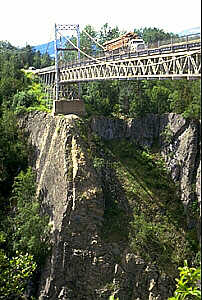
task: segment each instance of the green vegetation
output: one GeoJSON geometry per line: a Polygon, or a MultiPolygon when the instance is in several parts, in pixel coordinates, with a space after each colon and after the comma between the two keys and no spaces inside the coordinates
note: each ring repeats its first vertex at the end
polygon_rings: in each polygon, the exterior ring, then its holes
{"type": "Polygon", "coordinates": [[[13,99],[12,103],[10,107],[16,114],[33,111],[34,110],[49,112],[51,111],[50,109],[52,106],[52,100],[48,99],[44,91],[43,90],[43,86],[39,83],[37,78],[34,77],[32,73],[25,73],[24,75],[30,83],[31,84],[27,85],[27,88],[22,91],[17,92],[13,97],[13,99]]]}
{"type": "Polygon", "coordinates": [[[119,300],[119,298],[114,298],[114,296],[110,296],[109,300],[119,300]]]}
{"type": "Polygon", "coordinates": [[[39,84],[38,79],[33,77],[32,73],[26,73],[22,70],[33,66],[38,68],[47,66],[53,63],[46,55],[45,58],[38,53],[34,53],[29,45],[25,48],[21,49],[14,47],[8,42],[0,41],[0,114],[5,108],[6,110],[11,109],[17,113],[24,111],[28,109],[45,109],[49,108],[45,100],[45,95],[42,90],[42,86],[39,84]],[[36,58],[37,57],[38,62],[35,64],[36,58]]]}
{"type": "MultiPolygon", "coordinates": [[[[123,240],[124,236],[129,241],[134,253],[139,253],[147,262],[156,264],[165,272],[169,274],[176,274],[178,266],[182,265],[185,259],[192,259],[197,249],[197,243],[190,243],[185,233],[186,229],[186,218],[183,212],[183,207],[181,202],[177,195],[177,188],[168,174],[163,161],[159,154],[150,152],[146,149],[138,149],[131,142],[123,141],[112,141],[107,143],[107,147],[110,151],[113,158],[110,158],[110,166],[114,173],[112,178],[108,184],[109,188],[106,191],[105,234],[110,240],[114,240],[115,232],[118,233],[118,238],[123,240]],[[123,191],[117,190],[116,185],[112,183],[118,180],[121,184],[123,191]],[[119,201],[119,197],[123,198],[125,194],[125,200],[124,205],[119,201]],[[131,213],[127,208],[127,202],[130,207],[134,207],[131,213]]],[[[105,162],[104,170],[107,170],[107,163],[105,162]]],[[[105,183],[105,190],[108,185],[105,183]]]]}
{"type": "MultiPolygon", "coordinates": [[[[22,69],[27,69],[31,66],[38,68],[48,66],[53,63],[48,55],[41,56],[39,52],[33,53],[30,46],[20,49],[13,46],[8,42],[0,41],[0,48],[0,299],[21,299],[30,279],[34,282],[34,277],[39,271],[50,248],[48,218],[42,215],[40,203],[36,196],[35,177],[32,171],[28,166],[28,157],[31,150],[27,143],[26,138],[17,126],[17,114],[34,110],[50,111],[51,106],[43,91],[43,87],[32,73],[27,73],[22,69]]],[[[107,241],[128,241],[134,253],[141,253],[146,261],[155,263],[165,272],[175,275],[178,267],[187,259],[189,263],[197,250],[196,235],[194,231],[188,234],[185,233],[185,219],[182,206],[177,196],[176,187],[168,177],[163,161],[158,154],[151,153],[146,149],[139,149],[129,142],[111,142],[104,144],[95,136],[93,140],[89,145],[89,156],[93,159],[93,163],[96,170],[101,173],[103,180],[103,190],[106,202],[104,215],[103,238],[107,241]],[[93,148],[95,143],[97,149],[93,148]],[[100,152],[101,148],[104,154],[100,152]]],[[[157,113],[174,112],[182,115],[186,118],[200,119],[200,81],[188,81],[184,80],[172,81],[116,81],[94,82],[81,84],[81,98],[84,99],[88,116],[98,114],[116,118],[126,118],[147,113],[157,113]]],[[[101,43],[123,34],[117,27],[111,29],[106,23],[98,33],[89,25],[84,29],[101,43]]],[[[169,38],[174,35],[155,28],[143,28],[135,31],[143,37],[146,42],[154,42],[169,38]]],[[[81,35],[81,46],[89,56],[102,49],[93,49],[90,42],[83,32],[81,35]]],[[[190,290],[191,286],[184,279],[180,279],[177,294],[183,285],[190,290]]],[[[164,134],[168,142],[172,139],[172,131],[166,127],[164,134]]],[[[68,62],[75,57],[75,53],[66,52],[65,57],[68,62]]],[[[196,270],[191,270],[191,278],[198,276],[196,270]]],[[[83,135],[85,139],[88,133],[84,127],[83,135]]]]}
{"type": "Polygon", "coordinates": [[[40,204],[35,196],[35,179],[30,167],[26,172],[21,171],[14,181],[12,192],[12,196],[8,198],[1,198],[6,202],[2,208],[0,218],[1,223],[0,242],[0,268],[1,272],[0,281],[0,298],[3,296],[14,297],[10,299],[16,299],[17,296],[22,296],[30,278],[32,278],[36,270],[38,272],[44,261],[44,260],[48,253],[50,247],[49,242],[49,233],[48,218],[40,214],[40,204]],[[7,212],[7,215],[2,215],[3,209],[7,212]]]}
{"type": "Polygon", "coordinates": [[[48,253],[50,247],[49,242],[49,233],[48,218],[40,214],[40,204],[35,196],[35,179],[30,167],[26,172],[21,171],[14,181],[11,197],[5,198],[4,211],[7,210],[7,215],[3,215],[1,209],[1,230],[0,235],[1,239],[0,244],[0,268],[1,272],[0,281],[0,298],[3,296],[14,297],[10,299],[16,299],[17,296],[22,296],[29,281],[37,270],[37,273],[44,262],[44,260],[48,253]]]}
{"type": "Polygon", "coordinates": [[[164,81],[154,80],[150,81],[142,80],[141,82],[137,81],[120,81],[95,82],[81,85],[82,89],[82,93],[81,96],[85,103],[86,109],[88,115],[97,114],[114,117],[133,117],[138,115],[142,116],[146,113],[152,113],[159,114],[172,112],[180,114],[185,118],[194,119],[200,119],[200,80],[192,81],[188,81],[184,79],[179,80],[168,80],[164,81]]]}
{"type": "Polygon", "coordinates": [[[201,299],[201,292],[200,288],[201,276],[201,269],[200,267],[194,268],[196,267],[189,267],[187,262],[185,259],[184,266],[185,267],[179,267],[180,274],[180,278],[176,279],[177,283],[177,289],[176,289],[174,297],[169,298],[169,300],[184,300],[193,299],[197,300],[201,299]]]}
{"type": "Polygon", "coordinates": [[[172,38],[177,37],[177,35],[172,33],[165,32],[164,30],[156,28],[157,27],[151,28],[153,27],[144,27],[146,28],[141,28],[133,31],[137,32],[138,35],[142,37],[144,41],[148,43],[152,42],[156,42],[164,40],[170,40],[171,36],[172,38]]]}
{"type": "Polygon", "coordinates": [[[33,65],[34,54],[28,46],[26,49],[18,49],[14,47],[7,42],[0,42],[0,299],[21,299],[31,281],[33,285],[50,247],[49,242],[49,229],[47,217],[41,215],[41,209],[40,204],[35,195],[35,177],[28,165],[28,157],[31,150],[27,143],[27,138],[18,127],[16,114],[33,109],[47,109],[44,94],[41,86],[31,73],[25,73],[22,69],[33,65]]]}
{"type": "Polygon", "coordinates": [[[49,237],[48,217],[42,216],[40,214],[40,204],[35,195],[36,190],[35,183],[35,177],[30,167],[26,172],[21,171],[15,179],[13,186],[12,195],[11,199],[12,203],[16,203],[15,208],[15,212],[9,219],[10,226],[9,226],[12,231],[12,238],[13,250],[17,250],[23,252],[27,251],[33,254],[36,261],[41,263],[46,256],[49,249],[48,241],[49,237]]]}
{"type": "Polygon", "coordinates": [[[3,113],[0,119],[0,201],[1,209],[8,204],[6,201],[1,199],[9,198],[14,178],[18,173],[20,169],[26,169],[27,165],[28,155],[28,147],[26,144],[26,139],[18,128],[17,125],[17,121],[16,117],[13,112],[7,110],[3,112],[3,113]]]}
{"type": "Polygon", "coordinates": [[[30,277],[36,269],[36,264],[33,259],[33,256],[28,254],[19,254],[17,251],[15,256],[9,259],[1,249],[0,251],[0,271],[1,269],[0,278],[0,299],[19,299],[20,296],[22,296],[27,283],[30,277]]]}

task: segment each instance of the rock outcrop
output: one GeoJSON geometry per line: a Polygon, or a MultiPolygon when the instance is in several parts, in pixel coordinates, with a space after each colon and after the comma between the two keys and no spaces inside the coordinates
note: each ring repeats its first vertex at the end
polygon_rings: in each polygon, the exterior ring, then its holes
{"type": "Polygon", "coordinates": [[[182,201],[186,210],[192,205],[196,195],[200,204],[200,200],[200,137],[200,123],[196,121],[189,121],[174,113],[160,115],[148,114],[143,117],[138,117],[134,119],[126,120],[111,119],[102,117],[96,117],[91,120],[91,127],[94,132],[106,140],[126,138],[132,140],[134,144],[149,148],[158,147],[158,149],[164,157],[168,168],[174,181],[178,183],[182,201]]]}
{"type": "MultiPolygon", "coordinates": [[[[49,215],[52,226],[52,251],[41,274],[38,299],[63,300],[92,300],[103,299],[108,300],[113,291],[121,300],[164,300],[171,296],[175,287],[174,280],[161,272],[156,267],[147,265],[140,257],[131,253],[126,242],[118,243],[112,243],[104,241],[101,235],[105,203],[101,179],[93,164],[89,150],[91,140],[82,137],[83,134],[80,129],[79,118],[74,115],[52,117],[48,114],[40,112],[33,112],[21,118],[20,125],[27,133],[34,152],[30,161],[37,174],[37,194],[41,202],[42,210],[49,215]]],[[[187,122],[177,115],[171,114],[162,116],[151,115],[144,118],[127,121],[111,120],[104,118],[94,118],[91,123],[92,130],[105,139],[112,139],[129,138],[143,146],[151,147],[154,143],[158,143],[170,169],[174,180],[180,183],[182,194],[182,200],[186,208],[193,199],[193,184],[197,183],[196,193],[199,193],[198,181],[200,176],[199,170],[198,137],[198,124],[187,122]]]]}

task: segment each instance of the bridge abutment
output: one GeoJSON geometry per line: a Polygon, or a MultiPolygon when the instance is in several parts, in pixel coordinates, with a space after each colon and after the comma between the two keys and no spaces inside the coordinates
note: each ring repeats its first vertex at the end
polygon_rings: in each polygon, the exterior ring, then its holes
{"type": "Polygon", "coordinates": [[[68,100],[64,99],[66,100],[58,100],[54,101],[53,106],[53,110],[52,112],[53,116],[60,114],[66,115],[69,114],[84,115],[85,113],[85,108],[83,100],[76,99],[74,100],[68,100]]]}

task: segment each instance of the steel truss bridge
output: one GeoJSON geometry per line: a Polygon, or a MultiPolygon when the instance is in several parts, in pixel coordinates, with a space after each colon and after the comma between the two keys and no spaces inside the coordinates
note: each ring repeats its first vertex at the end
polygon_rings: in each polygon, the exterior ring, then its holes
{"type": "Polygon", "coordinates": [[[134,52],[122,51],[106,53],[102,52],[99,56],[95,56],[82,60],[79,59],[73,62],[60,62],[55,66],[45,68],[36,70],[36,73],[45,84],[52,87],[54,89],[57,83],[60,89],[69,83],[74,83],[99,80],[112,80],[117,79],[121,80],[166,79],[178,79],[182,78],[191,79],[197,79],[201,77],[201,38],[200,34],[196,34],[169,41],[162,41],[152,45],[148,45],[147,49],[134,52]]]}

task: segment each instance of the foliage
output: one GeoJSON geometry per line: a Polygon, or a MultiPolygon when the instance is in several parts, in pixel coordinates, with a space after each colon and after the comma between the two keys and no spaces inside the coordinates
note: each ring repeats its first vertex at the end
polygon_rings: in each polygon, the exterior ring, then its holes
{"type": "Polygon", "coordinates": [[[141,82],[137,81],[111,81],[95,82],[81,85],[81,98],[84,99],[88,115],[97,114],[108,116],[118,116],[133,117],[136,115],[143,115],[147,113],[158,113],[160,114],[172,112],[182,114],[183,117],[193,119],[200,119],[200,80],[192,81],[182,79],[177,81],[171,80],[164,81],[154,80],[150,81],[142,80],[141,82]]]}
{"type": "Polygon", "coordinates": [[[200,97],[201,95],[200,80],[197,80],[193,82],[188,81],[184,80],[180,80],[175,83],[175,89],[171,90],[170,95],[169,93],[170,109],[171,111],[183,115],[183,117],[195,119],[200,119],[200,97]]]}
{"type": "Polygon", "coordinates": [[[27,86],[26,90],[21,91],[17,93],[13,96],[13,101],[11,107],[12,110],[17,114],[30,111],[37,110],[43,111],[50,112],[50,108],[49,101],[46,97],[46,96],[43,90],[43,86],[39,83],[37,78],[36,78],[30,73],[26,73],[25,76],[29,81],[31,83],[27,86]]]}
{"type": "Polygon", "coordinates": [[[165,32],[163,29],[159,29],[155,27],[143,27],[145,28],[135,29],[134,28],[134,32],[136,32],[139,36],[143,38],[143,39],[146,43],[157,42],[162,40],[166,40],[171,38],[172,37],[177,37],[177,35],[172,33],[165,32]]]}
{"type": "Polygon", "coordinates": [[[40,211],[40,204],[35,198],[35,179],[29,168],[26,174],[23,171],[16,177],[20,170],[25,170],[27,167],[29,148],[26,144],[26,139],[17,126],[17,120],[12,111],[4,110],[0,120],[0,212],[0,289],[0,298],[6,296],[16,298],[21,295],[28,280],[36,268],[36,262],[39,268],[46,255],[49,248],[48,241],[49,229],[47,225],[48,221],[46,217],[42,217],[40,211]],[[11,197],[12,185],[14,189],[11,197]]]}
{"type": "Polygon", "coordinates": [[[25,174],[22,170],[19,174],[15,179],[13,187],[13,191],[12,202],[16,204],[16,209],[14,217],[10,218],[10,224],[13,229],[12,240],[13,246],[13,250],[21,251],[25,253],[27,251],[33,255],[37,262],[42,262],[47,254],[49,247],[48,240],[49,242],[49,233],[48,218],[41,215],[40,212],[40,205],[35,196],[36,187],[35,186],[35,177],[30,167],[25,174]]]}
{"type": "Polygon", "coordinates": [[[105,81],[107,82],[98,82],[90,83],[83,85],[82,90],[82,97],[85,101],[86,111],[88,115],[97,114],[108,116],[112,114],[114,109],[114,105],[116,105],[117,95],[117,82],[109,81],[105,81]]]}
{"type": "Polygon", "coordinates": [[[35,101],[36,103],[36,98],[34,94],[30,91],[26,92],[27,91],[21,91],[16,94],[15,94],[13,98],[12,109],[15,110],[20,107],[24,107],[26,108],[34,104],[35,101]]]}
{"type": "Polygon", "coordinates": [[[109,300],[119,300],[119,298],[115,298],[112,294],[112,296],[110,296],[109,300]]]}
{"type": "Polygon", "coordinates": [[[18,106],[18,109],[22,107],[28,107],[31,100],[31,104],[33,104],[35,95],[32,90],[28,91],[30,85],[33,80],[28,76],[26,74],[23,70],[28,68],[32,66],[39,68],[51,65],[52,63],[51,59],[47,55],[42,55],[38,53],[33,52],[30,46],[20,49],[12,46],[10,43],[1,41],[0,44],[0,101],[0,112],[1,114],[2,104],[3,104],[5,108],[9,108],[18,106]],[[35,59],[37,56],[37,62],[35,65],[35,59]],[[27,93],[24,95],[21,93],[27,93]],[[27,99],[24,99],[26,95],[27,99]]]}
{"type": "Polygon", "coordinates": [[[36,268],[36,264],[33,259],[33,256],[28,254],[29,253],[24,254],[17,252],[15,256],[9,259],[4,252],[0,248],[0,299],[15,299],[19,297],[19,296],[23,296],[24,291],[29,279],[35,270],[36,268]]]}
{"type": "Polygon", "coordinates": [[[28,148],[26,144],[26,140],[19,129],[17,127],[17,120],[14,114],[10,111],[4,111],[2,116],[0,119],[0,197],[8,197],[13,183],[13,179],[17,174],[20,169],[25,169],[27,165],[28,152],[28,148]]]}
{"type": "Polygon", "coordinates": [[[177,281],[177,286],[174,297],[169,298],[169,300],[173,300],[196,299],[201,299],[200,281],[201,279],[201,271],[200,267],[194,268],[196,267],[189,267],[187,262],[185,259],[184,263],[184,267],[180,267],[178,268],[180,272],[180,278],[175,280],[177,281]]]}
{"type": "Polygon", "coordinates": [[[24,290],[28,283],[28,280],[32,278],[34,271],[39,270],[50,248],[49,241],[49,233],[48,218],[40,213],[41,208],[39,203],[35,197],[35,177],[30,167],[26,172],[21,171],[15,179],[13,186],[13,195],[9,201],[9,205],[11,209],[7,214],[7,216],[2,216],[1,221],[0,241],[1,245],[0,250],[0,267],[1,271],[0,280],[0,300],[2,295],[7,296],[11,296],[15,299],[23,294],[24,290]]]}
{"type": "Polygon", "coordinates": [[[117,38],[121,35],[124,33],[120,31],[118,27],[119,26],[116,26],[113,28],[110,27],[108,23],[105,23],[102,27],[99,33],[99,40],[100,44],[102,44],[112,39],[117,38]]]}
{"type": "Polygon", "coordinates": [[[183,235],[182,231],[177,233],[175,224],[169,224],[169,219],[165,216],[161,216],[159,222],[149,219],[147,215],[134,212],[134,219],[131,224],[131,232],[130,236],[131,240],[131,246],[134,251],[140,254],[141,253],[142,257],[148,262],[158,263],[156,264],[162,269],[170,269],[170,275],[172,269],[175,270],[175,264],[178,265],[181,263],[182,256],[186,255],[185,252],[189,247],[188,243],[183,237],[183,244],[181,240],[183,235]]]}
{"type": "Polygon", "coordinates": [[[169,143],[171,143],[173,137],[173,133],[170,127],[170,125],[167,125],[164,130],[161,134],[161,135],[164,139],[164,142],[169,143]]]}
{"type": "MultiPolygon", "coordinates": [[[[0,299],[17,299],[23,295],[26,286],[36,270],[36,264],[39,270],[49,249],[48,238],[49,235],[48,218],[41,215],[41,209],[39,201],[35,197],[35,179],[30,169],[26,172],[24,172],[28,165],[28,156],[31,150],[27,145],[27,140],[25,136],[18,127],[18,123],[15,113],[21,111],[25,111],[37,106],[42,109],[45,105],[44,98],[41,85],[33,77],[30,73],[25,73],[22,69],[33,65],[33,59],[35,55],[29,46],[22,50],[12,46],[9,42],[0,42],[0,148],[0,299]],[[12,186],[14,189],[12,193],[12,186]]],[[[38,54],[37,59],[43,59],[38,54]]],[[[43,62],[41,61],[38,67],[42,66],[43,62]]],[[[44,63],[51,63],[44,60],[44,63]]]]}
{"type": "Polygon", "coordinates": [[[15,54],[10,51],[9,50],[9,54],[4,52],[0,53],[0,105],[4,102],[2,101],[7,101],[18,91],[19,91],[23,90],[26,84],[23,73],[21,70],[21,65],[19,59],[15,54]]]}
{"type": "MultiPolygon", "coordinates": [[[[117,233],[122,240],[128,235],[127,239],[134,253],[139,254],[148,263],[156,264],[163,271],[171,275],[177,275],[177,266],[183,263],[183,260],[191,258],[196,250],[195,245],[188,238],[185,232],[186,228],[186,218],[183,212],[183,205],[178,197],[177,188],[169,176],[163,160],[158,153],[153,153],[145,149],[138,149],[133,143],[126,141],[116,141],[106,142],[107,146],[111,151],[114,158],[109,166],[115,171],[107,184],[111,187],[105,191],[105,212],[104,216],[105,220],[105,228],[109,239],[114,240],[115,228],[118,229],[117,233]],[[124,199],[124,207],[130,206],[134,208],[132,212],[128,215],[129,212],[123,208],[119,202],[120,197],[124,199]],[[120,182],[123,190],[117,188],[117,185],[113,184],[114,180],[120,182]]],[[[107,164],[105,163],[103,172],[107,172],[107,164]]],[[[105,152],[105,161],[109,158],[105,152]]],[[[108,187],[104,181],[104,190],[108,187]]]]}

